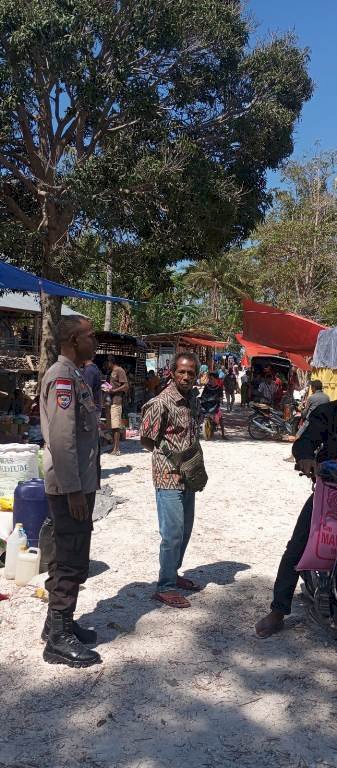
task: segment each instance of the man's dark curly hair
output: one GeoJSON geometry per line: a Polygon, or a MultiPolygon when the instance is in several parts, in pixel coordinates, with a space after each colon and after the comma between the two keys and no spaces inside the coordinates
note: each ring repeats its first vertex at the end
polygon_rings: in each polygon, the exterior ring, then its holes
{"type": "Polygon", "coordinates": [[[200,368],[200,363],[198,357],[194,352],[187,351],[176,353],[171,362],[171,372],[174,373],[177,368],[179,360],[186,359],[194,363],[196,372],[196,376],[198,376],[200,368]]]}

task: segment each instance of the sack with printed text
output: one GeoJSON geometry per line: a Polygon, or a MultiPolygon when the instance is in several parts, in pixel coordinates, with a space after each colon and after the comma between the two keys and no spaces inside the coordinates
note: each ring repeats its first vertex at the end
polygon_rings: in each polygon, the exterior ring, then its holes
{"type": "Polygon", "coordinates": [[[317,477],[314,495],[313,510],[309,536],[305,550],[296,568],[296,571],[310,570],[325,571],[331,571],[337,557],[337,486],[323,481],[320,477],[317,477]]]}
{"type": "Polygon", "coordinates": [[[31,444],[18,444],[14,443],[0,446],[0,496],[13,496],[18,482],[28,480],[39,477],[38,458],[38,454],[39,446],[31,444]]]}

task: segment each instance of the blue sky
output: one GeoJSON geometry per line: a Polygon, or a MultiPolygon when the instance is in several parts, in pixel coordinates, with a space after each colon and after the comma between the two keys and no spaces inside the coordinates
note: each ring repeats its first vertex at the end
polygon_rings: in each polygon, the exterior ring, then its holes
{"type": "MultiPolygon", "coordinates": [[[[336,81],[337,55],[336,51],[337,31],[337,0],[247,0],[247,9],[253,16],[258,25],[254,37],[265,39],[270,32],[280,32],[295,31],[301,46],[310,48],[311,52],[310,74],[315,83],[315,91],[311,101],[304,106],[301,119],[296,128],[295,139],[294,156],[299,159],[304,155],[313,154],[316,142],[319,142],[322,150],[337,149],[337,106],[336,81]]],[[[275,184],[275,175],[271,174],[269,179],[270,183],[275,184]]]]}

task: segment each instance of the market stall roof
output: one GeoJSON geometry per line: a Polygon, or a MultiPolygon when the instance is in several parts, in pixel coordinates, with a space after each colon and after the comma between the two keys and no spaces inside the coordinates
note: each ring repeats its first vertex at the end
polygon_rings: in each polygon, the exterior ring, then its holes
{"type": "Polygon", "coordinates": [[[25,271],[0,260],[0,290],[8,290],[33,293],[39,293],[43,292],[50,295],[64,297],[81,298],[102,301],[136,303],[124,298],[92,293],[71,288],[49,280],[37,276],[30,272],[25,271]]]}
{"type": "Polygon", "coordinates": [[[222,349],[228,346],[228,341],[219,340],[213,335],[198,329],[190,329],[177,332],[167,333],[149,334],[143,337],[144,341],[151,343],[160,343],[158,344],[172,343],[172,344],[181,342],[191,344],[189,345],[207,346],[222,349]]]}
{"type": "Polygon", "coordinates": [[[113,345],[116,343],[121,343],[127,345],[132,345],[136,348],[141,350],[145,352],[147,348],[146,343],[137,337],[132,335],[119,333],[115,332],[105,331],[100,331],[95,333],[97,345],[97,354],[100,354],[100,349],[110,344],[113,345]]]}
{"type": "Polygon", "coordinates": [[[291,352],[273,348],[249,341],[240,334],[236,334],[236,339],[241,346],[245,348],[246,354],[250,359],[256,356],[269,356],[274,355],[287,358],[291,361],[293,365],[301,370],[306,371],[310,371],[310,366],[304,356],[291,352]]]}
{"type": "Polygon", "coordinates": [[[283,311],[271,306],[255,302],[247,297],[243,302],[244,317],[243,328],[243,337],[249,341],[275,348],[304,356],[311,356],[314,351],[318,334],[321,330],[325,330],[325,326],[309,319],[292,313],[283,311]]]}
{"type": "Polygon", "coordinates": [[[228,342],[222,341],[215,339],[207,339],[200,337],[193,337],[184,335],[180,337],[182,342],[186,342],[200,346],[205,346],[213,348],[222,349],[226,348],[228,346],[228,342]]]}
{"type": "MultiPolygon", "coordinates": [[[[31,293],[25,294],[9,291],[0,296],[0,312],[4,311],[9,312],[17,312],[31,314],[40,314],[41,310],[39,297],[31,293]]],[[[81,314],[78,312],[73,310],[65,304],[62,304],[61,314],[64,316],[81,314]]]]}

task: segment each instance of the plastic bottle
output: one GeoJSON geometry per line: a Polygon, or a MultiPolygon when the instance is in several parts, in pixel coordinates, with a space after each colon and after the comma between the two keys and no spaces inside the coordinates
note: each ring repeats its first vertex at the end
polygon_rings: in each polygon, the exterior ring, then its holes
{"type": "Polygon", "coordinates": [[[31,547],[28,550],[21,546],[17,558],[16,563],[15,582],[17,586],[24,586],[39,573],[40,557],[40,549],[31,547]]]}
{"type": "Polygon", "coordinates": [[[14,530],[10,535],[7,541],[5,566],[4,575],[7,579],[14,579],[16,570],[16,561],[21,546],[27,547],[27,538],[22,523],[17,523],[14,530]]]}

